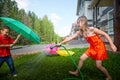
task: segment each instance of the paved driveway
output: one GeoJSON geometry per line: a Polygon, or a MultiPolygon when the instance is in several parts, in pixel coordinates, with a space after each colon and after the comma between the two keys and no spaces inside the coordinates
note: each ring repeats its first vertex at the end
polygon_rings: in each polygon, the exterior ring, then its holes
{"type": "MultiPolygon", "coordinates": [[[[28,46],[30,45],[26,46],[25,46],[14,48],[11,49],[11,53],[16,55],[19,54],[29,54],[38,52],[42,52],[45,51],[45,48],[48,44],[43,45],[39,44],[41,45],[36,45],[28,46]]],[[[73,48],[77,48],[88,47],[89,46],[86,42],[85,44],[73,45],[66,45],[64,46],[68,49],[73,48]]]]}

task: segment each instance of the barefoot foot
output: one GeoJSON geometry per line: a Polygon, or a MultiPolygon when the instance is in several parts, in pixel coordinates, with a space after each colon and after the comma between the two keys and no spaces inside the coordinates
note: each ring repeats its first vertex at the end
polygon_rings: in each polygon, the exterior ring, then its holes
{"type": "Polygon", "coordinates": [[[78,72],[74,71],[69,71],[69,73],[73,75],[78,76],[78,72]]]}
{"type": "Polygon", "coordinates": [[[106,80],[112,80],[112,78],[111,77],[107,77],[106,80]]]}

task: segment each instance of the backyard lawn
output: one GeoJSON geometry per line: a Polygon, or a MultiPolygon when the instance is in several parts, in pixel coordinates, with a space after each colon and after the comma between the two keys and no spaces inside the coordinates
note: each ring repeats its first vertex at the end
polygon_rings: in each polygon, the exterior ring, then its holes
{"type": "MultiPolygon", "coordinates": [[[[34,54],[28,55],[23,55],[19,56],[14,59],[15,67],[18,74],[18,76],[16,77],[12,77],[10,76],[10,72],[5,62],[0,69],[0,80],[68,80],[65,78],[79,78],[77,79],[82,80],[81,77],[82,76],[76,77],[75,76],[68,74],[69,70],[75,70],[76,68],[76,67],[73,63],[70,57],[56,56],[49,56],[44,53],[38,53],[34,54]]],[[[95,65],[95,61],[90,60],[92,59],[87,59],[82,68],[81,71],[84,78],[84,80],[105,80],[105,77],[103,73],[97,69],[95,65]]],[[[119,54],[111,53],[109,51],[109,59],[103,62],[103,64],[107,69],[111,75],[112,76],[112,80],[120,80],[120,56],[119,54]]],[[[79,56],[83,54],[85,52],[86,48],[78,49],[80,48],[73,48],[75,49],[70,49],[76,53],[73,56],[73,57],[77,64],[79,60],[79,56]]]]}

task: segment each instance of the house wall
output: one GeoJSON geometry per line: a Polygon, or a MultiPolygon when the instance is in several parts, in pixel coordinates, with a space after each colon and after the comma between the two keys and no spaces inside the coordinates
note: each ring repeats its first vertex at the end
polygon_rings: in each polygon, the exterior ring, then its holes
{"type": "Polygon", "coordinates": [[[80,0],[80,3],[79,8],[80,6],[79,10],[80,8],[78,16],[83,16],[83,15],[87,17],[88,21],[88,25],[92,26],[93,25],[92,21],[93,23],[92,19],[93,21],[92,13],[93,15],[93,10],[90,6],[91,4],[91,0],[80,0]]]}

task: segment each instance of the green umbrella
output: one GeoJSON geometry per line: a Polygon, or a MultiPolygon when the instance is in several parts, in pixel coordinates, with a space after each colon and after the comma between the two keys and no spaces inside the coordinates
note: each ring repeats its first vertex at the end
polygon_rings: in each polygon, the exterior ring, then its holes
{"type": "Polygon", "coordinates": [[[11,29],[22,35],[31,41],[35,42],[39,44],[40,43],[40,39],[39,39],[38,35],[35,34],[32,30],[22,23],[18,21],[11,18],[1,17],[0,18],[4,23],[4,24],[10,28],[11,29]]]}

